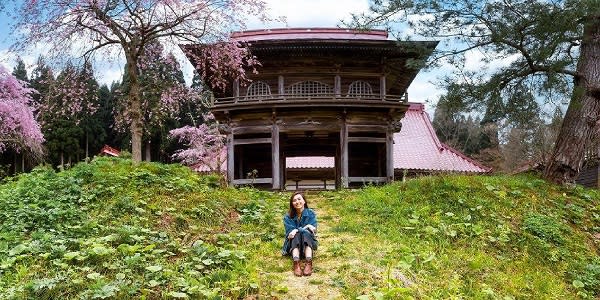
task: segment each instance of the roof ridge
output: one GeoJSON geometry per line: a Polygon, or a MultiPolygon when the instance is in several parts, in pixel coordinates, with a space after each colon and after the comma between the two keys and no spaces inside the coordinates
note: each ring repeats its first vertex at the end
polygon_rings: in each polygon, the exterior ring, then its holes
{"type": "Polygon", "coordinates": [[[429,117],[428,113],[424,111],[424,105],[421,105],[420,109],[421,115],[424,119],[426,127],[427,127],[429,135],[431,136],[434,142],[437,146],[439,152],[440,150],[440,153],[443,149],[443,146],[438,137],[432,125],[431,119],[429,117]]]}
{"type": "Polygon", "coordinates": [[[460,151],[452,147],[445,143],[440,142],[444,149],[452,152],[453,153],[475,165],[483,169],[487,172],[489,172],[493,169],[490,167],[488,167],[473,159],[469,157],[460,151]]]}

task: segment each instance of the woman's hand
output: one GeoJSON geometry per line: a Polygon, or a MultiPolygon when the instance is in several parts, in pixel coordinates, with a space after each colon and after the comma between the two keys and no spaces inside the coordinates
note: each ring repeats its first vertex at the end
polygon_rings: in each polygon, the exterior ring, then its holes
{"type": "Polygon", "coordinates": [[[316,227],[312,226],[314,225],[309,224],[304,227],[304,228],[311,231],[314,234],[316,231],[316,227]]]}
{"type": "Polygon", "coordinates": [[[291,231],[288,235],[288,239],[293,239],[297,233],[298,231],[298,229],[295,229],[291,231]]]}

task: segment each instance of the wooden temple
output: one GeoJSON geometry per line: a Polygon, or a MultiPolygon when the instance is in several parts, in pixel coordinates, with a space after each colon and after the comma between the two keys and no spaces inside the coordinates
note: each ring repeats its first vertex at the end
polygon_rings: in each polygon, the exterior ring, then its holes
{"type": "MultiPolygon", "coordinates": [[[[257,74],[249,74],[250,84],[243,85],[234,79],[225,91],[215,91],[216,96],[210,109],[225,130],[227,137],[227,178],[231,185],[249,184],[275,189],[284,189],[286,180],[286,157],[333,156],[335,166],[333,170],[336,189],[368,183],[382,183],[394,181],[394,133],[400,131],[402,118],[408,107],[406,90],[438,42],[400,42],[387,39],[387,32],[382,30],[362,31],[334,28],[297,29],[277,29],[236,32],[231,35],[233,39],[244,43],[261,63],[257,74]]],[[[203,45],[183,46],[192,51],[203,45]]]]}

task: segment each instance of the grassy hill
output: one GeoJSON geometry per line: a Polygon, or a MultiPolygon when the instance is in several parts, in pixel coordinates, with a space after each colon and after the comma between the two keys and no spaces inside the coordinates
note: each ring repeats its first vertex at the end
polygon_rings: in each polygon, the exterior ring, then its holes
{"type": "Polygon", "coordinates": [[[308,192],[308,202],[318,213],[320,246],[315,259],[315,274],[310,277],[294,278],[289,258],[280,256],[283,233],[281,219],[287,208],[289,193],[259,191],[248,188],[236,189],[220,187],[219,177],[196,175],[183,166],[143,163],[135,168],[129,160],[100,158],[62,172],[43,168],[0,183],[0,299],[279,299],[579,299],[594,298],[600,295],[600,260],[598,254],[600,235],[600,194],[594,190],[558,187],[531,176],[449,176],[427,177],[379,187],[329,192],[308,192]]]}

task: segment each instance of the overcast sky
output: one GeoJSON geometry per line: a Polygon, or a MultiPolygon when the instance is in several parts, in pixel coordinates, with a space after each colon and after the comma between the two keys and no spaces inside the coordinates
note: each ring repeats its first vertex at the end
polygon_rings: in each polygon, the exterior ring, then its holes
{"type": "MultiPolygon", "coordinates": [[[[263,24],[254,20],[248,20],[248,29],[278,28],[287,27],[338,27],[342,19],[348,19],[351,13],[358,13],[368,11],[368,0],[279,0],[266,0],[270,9],[270,14],[275,17],[282,16],[286,18],[286,23],[275,23],[263,24]]],[[[440,73],[440,69],[432,72],[420,72],[408,89],[409,100],[413,102],[424,102],[428,104],[427,110],[431,113],[433,104],[442,92],[432,84],[435,73],[440,73]]],[[[6,15],[0,15],[0,63],[10,69],[14,66],[16,55],[8,52],[8,46],[12,42],[6,15]]],[[[96,75],[101,83],[108,83],[120,80],[123,66],[118,64],[104,64],[96,67],[96,75]]],[[[20,54],[30,69],[32,67],[39,53],[31,53],[29,54],[20,54]]],[[[189,80],[192,68],[187,60],[182,60],[184,71],[189,80]]]]}

